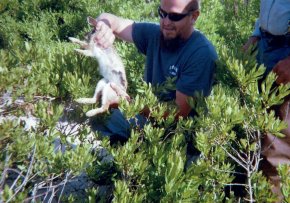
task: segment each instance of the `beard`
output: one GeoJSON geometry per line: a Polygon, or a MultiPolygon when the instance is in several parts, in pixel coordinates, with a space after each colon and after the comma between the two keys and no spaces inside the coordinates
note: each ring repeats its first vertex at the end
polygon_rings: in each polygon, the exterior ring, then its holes
{"type": "Polygon", "coordinates": [[[166,39],[161,31],[160,32],[160,43],[161,49],[167,50],[168,51],[173,52],[179,49],[179,47],[181,47],[184,41],[185,40],[180,37],[181,36],[177,36],[174,38],[170,39],[166,39]]]}

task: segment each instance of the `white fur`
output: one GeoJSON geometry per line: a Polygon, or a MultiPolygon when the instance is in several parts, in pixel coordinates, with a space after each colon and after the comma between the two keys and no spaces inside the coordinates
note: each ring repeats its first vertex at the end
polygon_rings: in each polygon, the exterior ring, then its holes
{"type": "MultiPolygon", "coordinates": [[[[82,41],[78,39],[70,37],[69,39],[74,43],[79,44],[82,49],[74,49],[78,52],[86,56],[93,57],[97,59],[99,63],[99,68],[100,74],[104,77],[98,83],[96,87],[95,92],[92,98],[80,98],[75,101],[83,104],[91,104],[96,103],[101,99],[101,107],[91,110],[86,113],[86,116],[91,117],[104,112],[108,110],[111,104],[119,103],[120,98],[130,99],[126,92],[127,86],[127,81],[124,66],[120,58],[113,47],[110,47],[106,49],[103,49],[97,46],[93,39],[95,33],[93,33],[89,38],[88,42],[82,41]]],[[[91,23],[96,20],[89,17],[87,22],[91,23]]],[[[95,25],[96,21],[92,23],[95,25]]]]}

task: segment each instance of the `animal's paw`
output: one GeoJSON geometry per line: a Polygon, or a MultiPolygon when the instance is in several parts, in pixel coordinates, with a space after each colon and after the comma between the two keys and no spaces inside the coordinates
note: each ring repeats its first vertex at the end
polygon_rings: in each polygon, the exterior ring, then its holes
{"type": "Polygon", "coordinates": [[[93,109],[87,112],[86,115],[88,117],[92,117],[97,115],[98,114],[103,113],[108,109],[98,108],[97,109],[93,109]]]}
{"type": "Polygon", "coordinates": [[[96,103],[96,99],[94,98],[81,98],[74,100],[78,103],[83,104],[92,104],[96,103]]]}
{"type": "Polygon", "coordinates": [[[80,40],[76,38],[72,37],[68,37],[70,41],[72,41],[74,43],[78,43],[80,40]]]}
{"type": "Polygon", "coordinates": [[[111,81],[110,86],[115,92],[116,92],[117,96],[126,100],[129,102],[131,101],[131,99],[129,95],[127,93],[123,88],[121,88],[114,83],[112,82],[111,81]]]}

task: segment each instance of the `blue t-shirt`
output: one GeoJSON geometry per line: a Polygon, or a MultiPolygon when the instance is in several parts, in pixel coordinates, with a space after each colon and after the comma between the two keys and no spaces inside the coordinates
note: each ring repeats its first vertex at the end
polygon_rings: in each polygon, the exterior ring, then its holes
{"type": "MultiPolygon", "coordinates": [[[[146,56],[146,60],[145,73],[144,77],[145,81],[154,85],[160,85],[164,83],[169,76],[171,78],[176,77],[175,84],[177,90],[189,96],[193,96],[197,92],[201,93],[205,96],[209,96],[212,87],[217,57],[217,54],[213,46],[203,34],[197,30],[193,32],[189,39],[182,43],[176,51],[166,50],[160,46],[160,26],[152,23],[134,23],[133,26],[133,35],[132,33],[133,40],[138,50],[146,56]]],[[[175,90],[168,92],[166,96],[162,96],[161,100],[171,100],[175,99],[175,90]]]]}

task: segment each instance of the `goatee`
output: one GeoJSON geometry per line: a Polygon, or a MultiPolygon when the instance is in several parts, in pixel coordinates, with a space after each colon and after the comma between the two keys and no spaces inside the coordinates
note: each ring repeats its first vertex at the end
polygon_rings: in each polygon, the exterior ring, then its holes
{"type": "Polygon", "coordinates": [[[160,44],[161,48],[171,52],[173,52],[179,49],[179,47],[181,47],[184,41],[183,39],[178,36],[174,38],[170,39],[166,39],[163,34],[164,33],[160,32],[160,44]]]}

